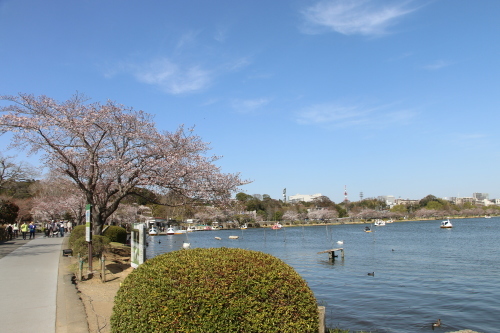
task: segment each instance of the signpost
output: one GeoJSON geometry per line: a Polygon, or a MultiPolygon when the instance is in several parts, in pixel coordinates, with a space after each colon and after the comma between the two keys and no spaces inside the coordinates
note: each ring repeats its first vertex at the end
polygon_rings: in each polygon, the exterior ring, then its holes
{"type": "Polygon", "coordinates": [[[90,273],[93,271],[92,266],[92,262],[93,258],[92,253],[92,235],[91,214],[91,209],[92,205],[88,204],[86,206],[86,215],[85,213],[86,219],[86,240],[88,243],[88,269],[90,273]]]}
{"type": "Polygon", "coordinates": [[[144,223],[134,223],[133,226],[131,238],[131,267],[136,268],[146,260],[146,231],[144,223]]]}

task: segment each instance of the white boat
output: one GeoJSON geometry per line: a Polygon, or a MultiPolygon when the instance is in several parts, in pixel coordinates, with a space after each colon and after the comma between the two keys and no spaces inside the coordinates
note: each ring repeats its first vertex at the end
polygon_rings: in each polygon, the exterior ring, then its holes
{"type": "Polygon", "coordinates": [[[158,231],[156,227],[154,226],[152,226],[149,230],[148,232],[150,236],[153,236],[158,235],[158,231]]]}
{"type": "Polygon", "coordinates": [[[175,230],[174,228],[169,226],[167,229],[166,233],[167,235],[171,235],[175,234],[175,230]]]}
{"type": "Polygon", "coordinates": [[[492,217],[487,215],[484,217],[488,219],[492,217]]]}
{"type": "Polygon", "coordinates": [[[195,226],[190,226],[187,228],[187,232],[193,232],[197,230],[195,226]]]}
{"type": "Polygon", "coordinates": [[[241,224],[240,229],[247,229],[248,227],[246,223],[242,225],[241,224]]]}
{"type": "Polygon", "coordinates": [[[374,222],[374,226],[385,226],[385,221],[381,220],[377,219],[379,220],[377,220],[374,222]]]}
{"type": "Polygon", "coordinates": [[[275,230],[283,228],[281,227],[283,226],[279,223],[275,223],[271,228],[275,230]]]}
{"type": "Polygon", "coordinates": [[[453,226],[449,219],[448,217],[448,219],[441,222],[440,228],[452,228],[453,226]]]}

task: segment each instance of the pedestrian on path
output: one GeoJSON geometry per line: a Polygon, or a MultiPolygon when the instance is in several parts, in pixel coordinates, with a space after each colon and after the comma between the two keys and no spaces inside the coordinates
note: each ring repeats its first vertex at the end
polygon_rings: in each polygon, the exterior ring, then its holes
{"type": "Polygon", "coordinates": [[[33,221],[31,223],[30,221],[29,228],[29,233],[30,233],[29,237],[30,241],[31,239],[35,239],[36,226],[33,221]]]}
{"type": "Polygon", "coordinates": [[[61,221],[59,223],[59,232],[61,237],[64,237],[64,223],[65,222],[61,221]]]}
{"type": "Polygon", "coordinates": [[[11,224],[10,223],[7,227],[7,238],[8,240],[12,240],[13,238],[13,228],[11,224]]]}
{"type": "Polygon", "coordinates": [[[14,238],[17,239],[19,235],[19,228],[17,223],[15,223],[13,228],[14,232],[14,238]]]}
{"type": "Polygon", "coordinates": [[[21,231],[23,240],[26,240],[27,233],[29,230],[29,228],[25,221],[24,221],[22,225],[21,226],[21,231]]]}
{"type": "Polygon", "coordinates": [[[45,237],[49,237],[50,235],[51,230],[51,226],[50,222],[47,222],[45,225],[45,237]]]}
{"type": "Polygon", "coordinates": [[[58,234],[58,228],[57,224],[53,219],[52,221],[52,229],[51,227],[52,233],[52,237],[56,237],[58,234]]]}

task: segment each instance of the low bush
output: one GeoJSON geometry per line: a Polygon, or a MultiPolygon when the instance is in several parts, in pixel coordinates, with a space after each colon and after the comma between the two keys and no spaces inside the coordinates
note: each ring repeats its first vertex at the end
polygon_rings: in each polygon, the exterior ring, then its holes
{"type": "MultiPolygon", "coordinates": [[[[92,256],[101,256],[107,249],[110,241],[107,237],[103,236],[94,235],[92,238],[92,256]]],[[[75,256],[79,253],[82,258],[88,258],[88,242],[86,241],[85,236],[81,236],[80,238],[76,239],[71,247],[75,256]]]]}
{"type": "Polygon", "coordinates": [[[103,232],[103,236],[107,237],[110,241],[111,242],[116,242],[124,244],[126,241],[127,237],[127,233],[126,229],[123,228],[118,226],[110,226],[106,228],[107,229],[103,232]]]}
{"type": "Polygon", "coordinates": [[[318,332],[318,314],[316,301],[312,292],[305,282],[294,269],[276,257],[260,252],[231,248],[203,248],[166,253],[147,261],[129,275],[122,284],[116,296],[111,321],[112,332],[268,332],[297,333],[318,332]]]}
{"type": "Polygon", "coordinates": [[[70,248],[73,248],[74,244],[76,241],[78,239],[82,237],[85,238],[86,232],[86,226],[84,225],[78,225],[73,228],[69,238],[68,243],[70,248]]]}

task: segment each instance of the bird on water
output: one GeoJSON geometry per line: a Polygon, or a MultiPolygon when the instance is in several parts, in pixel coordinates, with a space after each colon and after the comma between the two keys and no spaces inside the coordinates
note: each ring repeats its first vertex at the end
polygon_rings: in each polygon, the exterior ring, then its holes
{"type": "Polygon", "coordinates": [[[370,273],[369,273],[366,275],[373,276],[374,276],[374,272],[370,273]]]}
{"type": "Polygon", "coordinates": [[[432,326],[433,331],[435,327],[440,327],[441,325],[441,319],[438,319],[434,324],[433,322],[432,326]]]}

